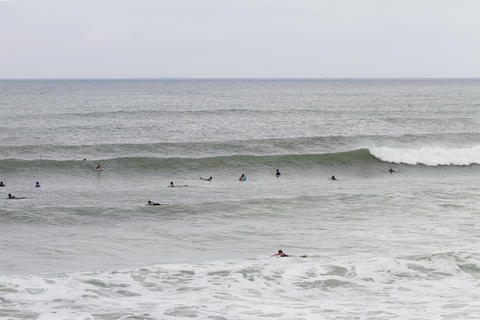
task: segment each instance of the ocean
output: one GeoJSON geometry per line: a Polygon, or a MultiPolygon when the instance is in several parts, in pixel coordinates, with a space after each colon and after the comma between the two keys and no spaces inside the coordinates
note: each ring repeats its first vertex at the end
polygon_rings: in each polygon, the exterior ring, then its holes
{"type": "Polygon", "coordinates": [[[480,319],[480,80],[470,79],[271,80],[267,79],[168,79],[156,80],[0,80],[0,179],[6,186],[0,188],[0,319],[80,319],[84,320],[201,319],[480,319]],[[271,257],[280,249],[290,257],[271,257]],[[146,206],[149,200],[163,205],[146,206]],[[241,174],[247,175],[246,181],[238,181],[241,174]],[[22,199],[7,199],[9,194],[22,199]]]}

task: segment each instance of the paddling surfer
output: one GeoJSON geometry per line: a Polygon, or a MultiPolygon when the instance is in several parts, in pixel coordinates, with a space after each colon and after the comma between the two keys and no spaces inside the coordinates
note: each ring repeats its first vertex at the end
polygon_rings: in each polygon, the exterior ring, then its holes
{"type": "Polygon", "coordinates": [[[277,253],[273,255],[272,256],[272,257],[276,256],[281,257],[289,257],[289,255],[285,254],[282,250],[278,250],[278,253],[277,253]]]}

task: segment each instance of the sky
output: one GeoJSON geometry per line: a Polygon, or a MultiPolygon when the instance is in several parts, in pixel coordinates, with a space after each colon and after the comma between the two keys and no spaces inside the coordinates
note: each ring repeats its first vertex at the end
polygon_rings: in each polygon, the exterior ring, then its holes
{"type": "Polygon", "coordinates": [[[474,0],[217,0],[0,0],[0,78],[259,78],[351,78],[416,77],[480,77],[480,1],[474,0]]]}

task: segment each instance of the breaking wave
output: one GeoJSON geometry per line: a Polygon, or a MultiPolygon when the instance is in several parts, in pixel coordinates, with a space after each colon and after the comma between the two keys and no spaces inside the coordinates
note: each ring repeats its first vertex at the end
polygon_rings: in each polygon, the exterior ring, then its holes
{"type": "Polygon", "coordinates": [[[10,159],[0,160],[0,172],[35,171],[58,171],[62,170],[77,171],[92,170],[97,163],[111,170],[144,170],[188,172],[201,170],[242,169],[257,169],[277,167],[303,169],[320,168],[324,167],[363,168],[370,166],[378,166],[381,162],[411,165],[442,166],[463,166],[475,164],[480,164],[480,145],[468,148],[445,148],[439,147],[401,148],[381,147],[366,149],[360,149],[344,152],[309,154],[261,155],[237,155],[193,158],[177,157],[160,158],[154,157],[122,157],[92,161],[70,160],[32,160],[10,159]]]}
{"type": "Polygon", "coordinates": [[[480,145],[467,148],[455,148],[433,147],[409,148],[395,148],[387,147],[371,148],[370,153],[375,157],[383,161],[402,164],[415,165],[420,164],[430,166],[452,165],[463,166],[475,164],[480,164],[480,145]]]}
{"type": "Polygon", "coordinates": [[[277,259],[273,258],[218,261],[201,264],[178,264],[147,266],[139,268],[100,272],[81,272],[50,275],[0,276],[0,297],[3,308],[0,312],[0,316],[22,319],[140,319],[144,320],[197,318],[202,319],[242,319],[263,318],[286,319],[344,319],[346,314],[355,314],[352,318],[371,319],[391,319],[393,314],[405,319],[422,318],[457,318],[460,305],[464,313],[462,319],[476,319],[478,314],[473,298],[478,292],[477,280],[480,272],[478,256],[467,252],[444,252],[406,257],[378,257],[327,262],[322,256],[314,256],[303,259],[299,258],[277,259]],[[411,308],[412,303],[423,308],[411,308]]]}

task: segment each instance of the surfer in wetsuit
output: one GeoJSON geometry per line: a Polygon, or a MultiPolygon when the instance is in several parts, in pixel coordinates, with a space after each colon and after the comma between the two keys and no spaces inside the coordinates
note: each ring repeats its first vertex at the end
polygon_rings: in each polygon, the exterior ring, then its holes
{"type": "Polygon", "coordinates": [[[239,179],[239,181],[246,181],[246,175],[244,174],[242,174],[239,179]]]}
{"type": "Polygon", "coordinates": [[[200,177],[200,180],[205,181],[212,181],[213,179],[213,177],[211,176],[208,178],[206,178],[200,177]]]}
{"type": "Polygon", "coordinates": [[[278,250],[278,253],[277,253],[271,256],[273,257],[277,256],[278,257],[295,257],[304,258],[308,258],[308,255],[304,254],[306,255],[296,256],[291,256],[284,253],[283,252],[282,250],[278,250]]]}
{"type": "Polygon", "coordinates": [[[167,187],[188,187],[188,186],[187,184],[181,185],[175,185],[173,181],[171,181],[169,186],[167,187]]]}
{"type": "Polygon", "coordinates": [[[276,170],[276,176],[277,178],[280,177],[281,174],[278,168],[276,170]]]}
{"type": "Polygon", "coordinates": [[[149,200],[147,203],[147,205],[152,206],[160,206],[161,204],[160,203],[156,203],[149,200]]]}
{"type": "Polygon", "coordinates": [[[99,171],[103,171],[103,169],[99,164],[96,166],[96,170],[99,171]]]}
{"type": "Polygon", "coordinates": [[[6,186],[3,181],[0,181],[0,187],[5,187],[6,186]]]}
{"type": "Polygon", "coordinates": [[[28,199],[25,197],[19,197],[13,196],[10,192],[8,195],[8,199],[20,199],[18,200],[23,199],[28,199]]]}
{"type": "Polygon", "coordinates": [[[337,180],[335,176],[333,174],[331,178],[329,179],[333,181],[337,180]]]}
{"type": "Polygon", "coordinates": [[[395,172],[396,171],[392,169],[394,168],[391,168],[387,171],[392,174],[395,172]]]}
{"type": "Polygon", "coordinates": [[[283,252],[282,250],[278,250],[278,253],[277,253],[273,255],[272,256],[272,257],[276,256],[281,257],[288,257],[288,255],[284,253],[283,252]]]}
{"type": "Polygon", "coordinates": [[[37,181],[35,185],[36,188],[40,188],[41,187],[38,181],[37,181]]]}

